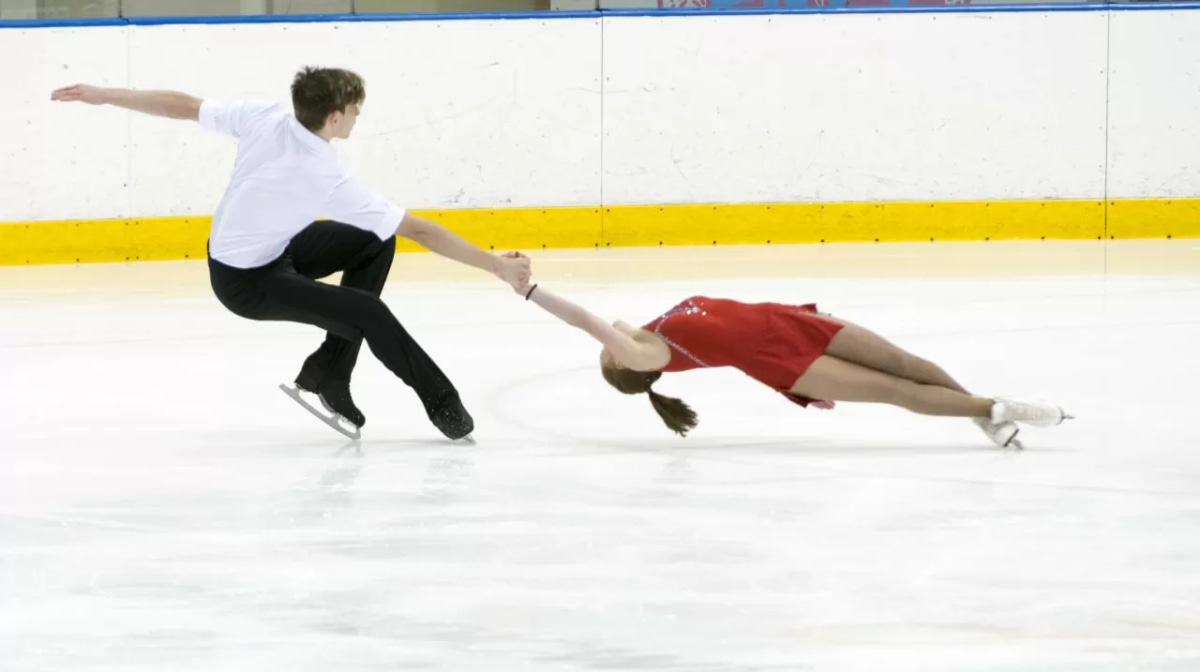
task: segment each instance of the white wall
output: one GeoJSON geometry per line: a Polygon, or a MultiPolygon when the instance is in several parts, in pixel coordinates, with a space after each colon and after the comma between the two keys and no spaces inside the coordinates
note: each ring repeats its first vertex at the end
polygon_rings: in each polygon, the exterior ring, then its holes
{"type": "Polygon", "coordinates": [[[681,19],[634,18],[610,20],[605,31],[605,192],[607,199],[628,202],[858,201],[988,198],[1088,197],[1102,194],[1104,169],[1106,14],[1095,13],[891,14],[740,16],[681,19]]]}
{"type": "MultiPolygon", "coordinates": [[[[598,20],[522,20],[518,21],[370,22],[338,26],[314,23],[281,26],[269,24],[141,27],[130,32],[131,84],[140,88],[182,87],[216,97],[257,96],[287,99],[292,73],[303,64],[326,64],[355,68],[367,81],[368,96],[353,140],[338,145],[346,159],[366,180],[402,203],[417,206],[488,207],[557,204],[568,205],[597,204],[600,199],[600,33],[598,20]],[[257,54],[252,65],[230,62],[226,54],[257,54]],[[169,67],[163,68],[155,54],[171,54],[169,67]]],[[[138,117],[131,126],[132,205],[138,213],[171,214],[210,213],[228,175],[233,149],[219,137],[181,131],[177,122],[138,117]],[[170,175],[184,178],[182,185],[163,182],[170,175]]]]}
{"type": "Polygon", "coordinates": [[[285,98],[292,73],[304,63],[353,67],[368,79],[368,100],[355,139],[338,145],[346,163],[407,207],[495,207],[641,203],[1134,197],[1200,195],[1200,86],[1200,11],[878,14],[576,19],[317,24],[263,24],[0,30],[0,62],[21,64],[0,69],[5,105],[0,106],[0,221],[211,214],[228,174],[234,147],[189,125],[109,109],[49,103],[50,89],[78,81],[149,88],[173,87],[203,95],[285,98]]]}
{"type": "Polygon", "coordinates": [[[85,81],[120,86],[127,84],[127,29],[120,27],[96,27],[85,30],[53,28],[24,30],[0,28],[0,91],[5,92],[0,107],[0,213],[0,221],[21,221],[62,218],[121,217],[129,215],[129,115],[118,109],[74,109],[49,103],[50,91],[65,82],[85,81]]]}
{"type": "Polygon", "coordinates": [[[1200,195],[1200,11],[1138,11],[1113,14],[1111,37],[1111,71],[1109,97],[1108,195],[1115,198],[1149,196],[1175,197],[1200,195]]]}

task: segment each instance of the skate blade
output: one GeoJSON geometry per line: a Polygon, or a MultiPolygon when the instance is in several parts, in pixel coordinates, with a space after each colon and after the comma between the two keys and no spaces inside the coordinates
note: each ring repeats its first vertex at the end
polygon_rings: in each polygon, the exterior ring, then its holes
{"type": "Polygon", "coordinates": [[[1024,447],[1021,441],[1017,438],[1021,430],[1016,429],[1007,440],[1002,444],[1001,448],[1012,448],[1018,450],[1024,450],[1024,447]]]}
{"type": "Polygon", "coordinates": [[[361,433],[360,429],[356,427],[351,431],[342,426],[337,420],[342,417],[336,414],[329,416],[322,413],[309,403],[302,397],[298,388],[284,384],[280,384],[279,388],[295,401],[336,431],[352,440],[357,441],[361,439],[361,433]]]}
{"type": "Polygon", "coordinates": [[[1051,427],[1056,427],[1061,425],[1065,423],[1069,420],[1074,419],[1074,416],[1066,412],[1060,407],[1059,410],[1060,415],[1060,419],[1055,423],[1046,425],[1044,426],[1051,427]]]}
{"type": "Polygon", "coordinates": [[[1011,434],[1004,431],[1003,433],[999,427],[993,427],[992,423],[976,418],[975,423],[994,444],[1002,448],[1014,448],[1018,450],[1023,450],[1024,446],[1017,438],[1021,430],[1014,423],[1002,423],[1008,425],[1007,430],[1011,430],[1011,434]]]}

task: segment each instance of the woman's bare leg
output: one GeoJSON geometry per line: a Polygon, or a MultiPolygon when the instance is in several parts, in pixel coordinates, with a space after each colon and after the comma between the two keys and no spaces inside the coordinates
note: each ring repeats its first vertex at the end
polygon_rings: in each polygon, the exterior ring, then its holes
{"type": "Polygon", "coordinates": [[[923,384],[825,354],[816,360],[791,388],[790,393],[810,398],[852,402],[882,403],[900,407],[922,415],[980,418],[990,418],[993,400],[972,395],[935,384],[923,384]]]}
{"type": "Polygon", "coordinates": [[[918,383],[940,386],[964,393],[968,391],[937,365],[900,348],[883,337],[865,328],[838,318],[826,315],[820,317],[845,325],[832,340],[826,350],[828,355],[918,383]]]}

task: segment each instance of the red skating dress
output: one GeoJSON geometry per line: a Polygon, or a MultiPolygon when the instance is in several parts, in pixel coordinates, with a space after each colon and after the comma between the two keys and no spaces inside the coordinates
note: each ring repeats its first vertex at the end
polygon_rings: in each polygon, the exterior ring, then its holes
{"type": "Polygon", "coordinates": [[[824,353],[830,341],[843,325],[819,316],[815,304],[792,305],[776,303],[747,303],[728,299],[694,296],[683,301],[642,328],[657,334],[670,346],[671,359],[663,372],[677,372],[710,367],[733,367],[781,393],[800,405],[807,406],[812,400],[792,395],[788,391],[813,362],[824,353]]]}

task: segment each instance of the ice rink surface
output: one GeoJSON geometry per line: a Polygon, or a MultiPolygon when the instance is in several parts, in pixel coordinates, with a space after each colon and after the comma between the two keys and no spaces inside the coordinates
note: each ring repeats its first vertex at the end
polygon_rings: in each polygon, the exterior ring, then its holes
{"type": "Polygon", "coordinates": [[[429,255],[401,255],[383,298],[459,386],[476,421],[476,445],[449,444],[429,425],[415,396],[364,349],[353,390],[368,420],[360,445],[351,445],[279,392],[323,335],[303,325],[247,322],[224,311],[210,293],[203,261],[0,269],[0,669],[7,671],[252,670],[977,671],[1200,670],[1200,241],[1096,242],[694,248],[533,252],[537,280],[610,319],[640,324],[692,294],[817,304],[942,365],[974,392],[1052,399],[1078,418],[1056,429],[1024,429],[1025,452],[995,449],[969,421],[920,417],[887,407],[844,405],[831,412],[801,409],[733,370],[666,375],[659,390],[689,401],[701,416],[699,428],[685,439],[666,431],[644,397],[625,397],[606,387],[597,371],[598,346],[485,275],[429,255]]]}

